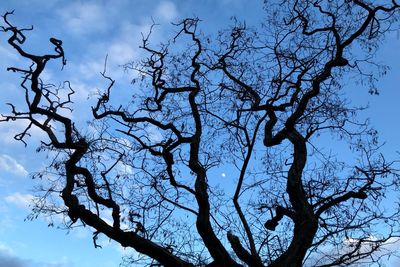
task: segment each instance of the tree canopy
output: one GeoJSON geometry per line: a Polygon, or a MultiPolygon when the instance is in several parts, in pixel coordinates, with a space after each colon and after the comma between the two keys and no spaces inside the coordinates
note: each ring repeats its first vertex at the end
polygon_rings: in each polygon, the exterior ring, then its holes
{"type": "Polygon", "coordinates": [[[27,144],[31,128],[37,127],[48,137],[36,151],[48,154],[51,160],[47,169],[33,175],[42,179],[41,197],[35,203],[34,214],[64,214],[67,228],[82,225],[92,228],[94,245],[99,235],[104,235],[124,246],[136,250],[139,254],[126,262],[148,266],[346,266],[359,263],[379,263],[382,256],[392,252],[384,249],[399,236],[399,210],[397,206],[384,206],[389,193],[398,188],[398,162],[385,159],[376,131],[358,116],[363,107],[354,107],[346,97],[346,92],[352,89],[347,80],[366,80],[372,95],[377,93],[374,83],[377,73],[382,70],[372,59],[384,35],[397,27],[399,4],[395,1],[340,0],[336,1],[323,0],[311,1],[283,0],[273,2],[265,1],[265,21],[256,28],[248,27],[245,22],[234,21],[234,25],[210,37],[199,30],[199,25],[207,23],[195,18],[186,18],[175,24],[177,33],[160,45],[151,44],[152,29],[142,36],[141,48],[148,56],[141,61],[128,63],[122,67],[135,71],[130,98],[114,100],[118,94],[114,79],[107,73],[107,58],[102,73],[105,85],[92,109],[91,120],[85,129],[76,125],[69,112],[73,107],[72,97],[77,89],[68,80],[57,86],[46,82],[42,75],[50,61],[60,61],[64,68],[67,63],[62,41],[55,38],[49,40],[55,50],[46,54],[35,54],[24,48],[26,29],[17,27],[11,22],[13,12],[4,13],[2,31],[9,36],[8,42],[20,57],[30,60],[31,64],[25,68],[11,67],[7,69],[22,75],[21,89],[25,92],[25,108],[10,102],[10,114],[2,114],[2,123],[17,120],[26,120],[29,126],[14,138],[27,144]],[[220,175],[222,169],[229,169],[228,174],[220,175]]]}

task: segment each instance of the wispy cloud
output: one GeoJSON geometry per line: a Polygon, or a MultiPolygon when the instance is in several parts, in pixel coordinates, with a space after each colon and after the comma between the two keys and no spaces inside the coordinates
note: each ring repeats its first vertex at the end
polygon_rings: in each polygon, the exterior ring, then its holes
{"type": "Polygon", "coordinates": [[[59,15],[60,14],[64,22],[64,27],[71,33],[77,35],[84,35],[94,33],[102,32],[106,30],[108,25],[107,19],[105,19],[106,15],[105,10],[98,5],[94,3],[77,2],[59,11],[59,15]]]}
{"type": "Polygon", "coordinates": [[[13,174],[19,176],[26,176],[28,175],[28,171],[12,157],[8,155],[4,154],[1,154],[0,157],[0,171],[5,171],[13,174]]]}
{"type": "MultiPolygon", "coordinates": [[[[11,121],[4,123],[0,123],[0,143],[6,144],[7,145],[15,143],[19,142],[14,139],[14,136],[23,132],[29,124],[27,120],[17,120],[15,121],[11,121]]],[[[46,136],[42,130],[35,126],[32,126],[28,131],[30,136],[27,137],[31,144],[36,144],[33,142],[40,140],[46,140],[46,136]]],[[[2,169],[0,163],[0,170],[2,169]]],[[[9,110],[7,110],[7,113],[9,113],[9,110]]],[[[41,122],[44,120],[38,120],[41,122]]],[[[21,142],[18,143],[22,144],[21,142]]]]}
{"type": "Polygon", "coordinates": [[[19,258],[12,254],[12,251],[2,247],[0,247],[0,266],[15,267],[23,267],[27,266],[27,263],[23,260],[19,258]]]}
{"type": "Polygon", "coordinates": [[[398,252],[400,245],[400,237],[392,237],[385,241],[380,243],[380,247],[375,252],[373,249],[378,239],[371,235],[368,239],[364,239],[363,243],[359,247],[359,239],[350,237],[343,239],[343,244],[340,246],[334,247],[330,245],[325,245],[320,247],[321,251],[325,256],[320,258],[321,254],[312,255],[306,260],[305,266],[315,266],[320,265],[327,264],[332,261],[332,259],[337,257],[337,255],[342,255],[348,253],[352,251],[357,247],[357,251],[361,253],[367,253],[371,252],[371,258],[370,257],[360,259],[357,266],[370,266],[371,259],[372,257],[376,260],[381,259],[385,266],[399,266],[400,260],[398,252]]]}
{"type": "Polygon", "coordinates": [[[162,19],[163,21],[167,21],[170,22],[173,20],[177,18],[178,14],[177,8],[176,8],[175,4],[169,1],[164,1],[160,3],[157,8],[154,15],[156,19],[162,19]]]}
{"type": "Polygon", "coordinates": [[[67,260],[66,259],[61,262],[46,263],[44,262],[36,262],[28,259],[24,259],[18,256],[13,250],[6,246],[2,244],[0,244],[0,266],[9,267],[62,267],[71,266],[71,264],[67,262],[67,260]]]}
{"type": "Polygon", "coordinates": [[[14,62],[13,63],[21,61],[20,60],[19,58],[12,48],[3,44],[0,44],[0,53],[2,56],[2,61],[0,64],[2,65],[6,65],[10,62],[14,62]]]}
{"type": "Polygon", "coordinates": [[[5,202],[13,204],[21,208],[29,208],[29,207],[32,202],[34,198],[34,196],[30,194],[23,194],[19,192],[16,192],[12,194],[5,197],[5,202]]]}

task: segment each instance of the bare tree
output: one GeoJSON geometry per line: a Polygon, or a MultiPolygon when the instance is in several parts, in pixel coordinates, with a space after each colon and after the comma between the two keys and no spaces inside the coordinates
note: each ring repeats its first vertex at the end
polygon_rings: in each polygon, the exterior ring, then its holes
{"type": "Polygon", "coordinates": [[[12,103],[10,115],[3,115],[3,121],[26,120],[30,125],[14,138],[26,143],[31,127],[40,128],[48,137],[37,151],[46,150],[53,159],[49,170],[35,175],[43,179],[43,197],[36,202],[34,213],[65,214],[67,226],[84,225],[93,229],[93,242],[101,234],[140,253],[144,257],[132,258],[131,262],[153,266],[345,266],[361,263],[379,263],[387,245],[396,240],[398,233],[399,208],[395,207],[384,208],[385,194],[396,188],[399,174],[395,162],[386,161],[381,153],[376,131],[356,117],[362,108],[353,107],[345,97],[346,79],[352,78],[370,82],[371,93],[377,93],[374,86],[375,72],[367,72],[373,64],[372,57],[385,33],[393,29],[400,5],[395,1],[324,0],[308,1],[286,0],[276,4],[266,3],[266,17],[263,25],[253,29],[240,22],[219,33],[214,40],[200,33],[198,19],[185,19],[176,24],[177,34],[164,44],[151,46],[150,35],[144,35],[141,48],[149,54],[143,61],[124,65],[138,73],[135,86],[139,88],[128,103],[113,103],[112,98],[115,81],[107,74],[106,64],[102,75],[109,84],[92,108],[93,118],[88,133],[81,133],[64,110],[73,109],[71,98],[74,92],[68,81],[59,87],[45,83],[40,77],[50,60],[60,60],[66,64],[62,41],[51,38],[55,52],[37,56],[23,48],[26,29],[20,29],[10,22],[10,13],[5,13],[2,31],[10,34],[8,42],[21,57],[31,60],[32,64],[26,69],[11,67],[7,69],[23,76],[21,86],[25,93],[26,110],[20,111],[12,103]],[[338,142],[348,144],[347,153],[357,160],[349,161],[333,149],[338,142]],[[222,180],[216,172],[222,168],[230,168],[229,175],[222,180]],[[321,139],[328,138],[336,140],[332,146],[321,139]]]}

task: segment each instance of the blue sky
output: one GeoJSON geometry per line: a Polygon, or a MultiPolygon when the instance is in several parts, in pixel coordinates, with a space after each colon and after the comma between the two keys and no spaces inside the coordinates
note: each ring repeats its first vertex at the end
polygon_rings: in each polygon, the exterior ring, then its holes
{"type": "MultiPolygon", "coordinates": [[[[262,19],[262,1],[229,0],[143,1],[116,0],[112,1],[21,0],[0,1],[0,14],[15,9],[15,15],[10,18],[15,25],[22,26],[34,25],[35,30],[28,34],[28,46],[31,51],[43,52],[52,47],[47,41],[51,36],[63,40],[67,60],[67,65],[61,73],[59,62],[51,65],[44,75],[50,81],[58,82],[69,79],[77,93],[74,97],[75,109],[72,116],[83,124],[87,118],[84,114],[90,110],[90,96],[99,88],[104,88],[104,83],[99,74],[103,69],[104,58],[108,55],[108,68],[113,77],[118,81],[121,88],[129,84],[132,77],[117,66],[141,57],[142,52],[138,49],[141,39],[141,32],[147,32],[152,22],[151,17],[159,24],[152,39],[156,43],[163,40],[171,29],[169,22],[196,15],[202,20],[201,27],[205,33],[211,33],[229,23],[229,18],[234,15],[246,20],[251,24],[262,19]]],[[[20,121],[13,124],[0,124],[0,266],[15,267],[62,267],[66,266],[85,267],[97,266],[102,267],[118,266],[121,258],[127,251],[107,240],[101,240],[104,249],[94,249],[90,233],[83,229],[77,229],[70,232],[48,227],[48,218],[42,218],[32,221],[24,221],[29,213],[29,200],[34,196],[33,183],[28,174],[44,167],[44,157],[34,152],[41,135],[38,131],[33,130],[30,144],[25,148],[22,143],[13,141],[12,136],[25,126],[20,121]]],[[[365,88],[354,86],[352,95],[357,97],[356,103],[370,103],[370,108],[361,116],[369,117],[381,134],[381,139],[386,141],[385,151],[390,155],[395,156],[400,147],[398,140],[399,133],[400,93],[398,86],[400,67],[400,39],[397,31],[389,34],[377,55],[377,60],[391,67],[390,72],[377,83],[380,90],[380,96],[370,96],[365,88]]],[[[18,101],[19,83],[18,75],[6,72],[7,66],[26,66],[27,62],[22,61],[7,44],[7,34],[0,33],[0,113],[9,111],[4,103],[18,101]]]]}

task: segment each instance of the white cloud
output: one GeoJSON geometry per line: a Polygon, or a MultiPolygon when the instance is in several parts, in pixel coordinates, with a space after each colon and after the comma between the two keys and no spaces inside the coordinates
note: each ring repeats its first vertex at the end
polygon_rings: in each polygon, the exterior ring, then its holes
{"type": "Polygon", "coordinates": [[[164,1],[160,3],[157,8],[154,15],[156,19],[161,19],[169,22],[176,18],[178,16],[178,12],[175,5],[171,2],[168,1],[164,1]]]}
{"type": "Polygon", "coordinates": [[[20,176],[26,176],[28,175],[28,171],[20,164],[13,158],[10,156],[5,154],[1,154],[3,155],[0,155],[0,171],[4,171],[20,176]]]}
{"type": "Polygon", "coordinates": [[[23,194],[19,192],[15,192],[17,193],[14,193],[5,197],[5,202],[13,204],[21,208],[29,208],[29,207],[32,202],[34,198],[34,196],[30,194],[23,194]]]}
{"type": "Polygon", "coordinates": [[[83,35],[105,31],[108,25],[105,10],[100,6],[93,3],[77,2],[59,12],[64,21],[64,25],[68,31],[69,31],[73,34],[79,35],[83,35]]]}
{"type": "Polygon", "coordinates": [[[1,247],[0,250],[0,266],[15,267],[22,267],[27,266],[27,262],[13,255],[12,251],[1,247]]]}
{"type": "Polygon", "coordinates": [[[0,244],[0,266],[9,267],[56,267],[71,266],[71,263],[69,263],[67,258],[63,258],[60,262],[36,262],[32,260],[22,258],[17,255],[16,254],[12,249],[8,247],[3,244],[0,244]]]}
{"type": "MultiPolygon", "coordinates": [[[[102,45],[106,48],[102,50],[103,54],[105,51],[108,56],[107,69],[108,74],[121,76],[121,72],[123,72],[123,69],[118,67],[119,66],[125,64],[134,60],[138,59],[139,54],[143,52],[139,47],[141,44],[141,33],[145,34],[149,31],[151,24],[144,22],[137,24],[130,23],[129,21],[125,21],[121,23],[120,22],[120,26],[114,37],[105,44],[102,45]]],[[[103,62],[101,62],[104,68],[103,62]]]]}
{"type": "Polygon", "coordinates": [[[12,62],[14,63],[19,61],[20,59],[18,56],[17,52],[10,47],[11,46],[6,46],[2,44],[0,44],[0,53],[2,56],[2,60],[1,64],[4,65],[8,66],[10,62],[12,62]]]}
{"type": "MultiPolygon", "coordinates": [[[[68,68],[74,72],[78,70],[80,74],[80,78],[88,79],[92,79],[94,77],[100,77],[100,73],[103,71],[104,67],[104,62],[97,58],[96,59],[81,61],[83,62],[75,65],[70,63],[70,65],[68,68]]],[[[100,53],[100,49],[98,49],[99,51],[99,55],[100,53]]]]}
{"type": "Polygon", "coordinates": [[[13,254],[14,252],[13,250],[4,244],[2,243],[0,243],[0,250],[2,253],[13,254]]]}
{"type": "Polygon", "coordinates": [[[118,174],[121,175],[130,175],[134,174],[134,170],[133,170],[132,166],[130,166],[126,164],[120,162],[120,163],[117,164],[117,169],[116,169],[118,174]]]}
{"type": "MultiPolygon", "coordinates": [[[[400,243],[400,237],[390,237],[387,241],[380,244],[380,248],[372,252],[370,257],[360,259],[357,266],[370,266],[371,257],[377,260],[377,259],[381,259],[384,266],[398,266],[399,258],[399,254],[398,254],[400,243]]],[[[359,240],[360,239],[348,237],[350,238],[344,238],[342,246],[333,247],[329,245],[323,246],[320,248],[322,254],[316,254],[308,258],[304,266],[314,266],[326,264],[332,260],[332,257],[337,257],[337,255],[344,255],[344,254],[354,250],[358,244],[359,240]],[[324,257],[321,257],[323,253],[324,257]]],[[[370,238],[365,239],[359,248],[358,252],[365,253],[369,253],[376,244],[377,238],[373,236],[368,237],[370,238]]]]}
{"type": "Polygon", "coordinates": [[[125,64],[130,61],[131,61],[135,58],[136,54],[134,47],[132,42],[125,42],[117,41],[113,43],[112,43],[109,49],[109,55],[111,60],[112,58],[112,62],[119,65],[125,64]]]}
{"type": "Polygon", "coordinates": [[[223,177],[226,177],[226,173],[222,172],[224,173],[221,173],[222,178],[223,177]]]}
{"type": "MultiPolygon", "coordinates": [[[[12,121],[4,122],[0,123],[0,137],[1,143],[10,144],[16,143],[17,142],[14,138],[14,136],[21,133],[25,130],[28,125],[28,121],[26,120],[15,120],[17,121],[12,121]]],[[[29,140],[31,144],[32,141],[45,140],[46,136],[42,130],[35,126],[33,126],[29,129],[28,133],[31,135],[26,137],[26,140],[29,140]]],[[[43,122],[43,118],[38,121],[43,122]]],[[[1,163],[0,165],[0,171],[1,169],[1,163]]]]}
{"type": "MultiPolygon", "coordinates": [[[[150,28],[150,24],[144,22],[141,24],[133,24],[128,21],[123,22],[113,26],[115,29],[104,39],[91,43],[84,44],[81,48],[83,59],[81,58],[71,59],[68,63],[66,69],[72,78],[71,81],[79,79],[82,83],[84,79],[92,84],[94,80],[98,81],[100,80],[103,85],[106,83],[100,74],[104,69],[104,61],[107,56],[107,74],[120,83],[120,79],[126,75],[126,71],[120,66],[133,61],[139,59],[139,54],[143,52],[139,47],[141,40],[141,33],[147,33],[150,28]],[[78,69],[79,75],[75,74],[78,69]]],[[[131,77],[129,77],[129,82],[131,81],[131,77]]],[[[75,89],[76,86],[72,83],[75,89]]]]}

